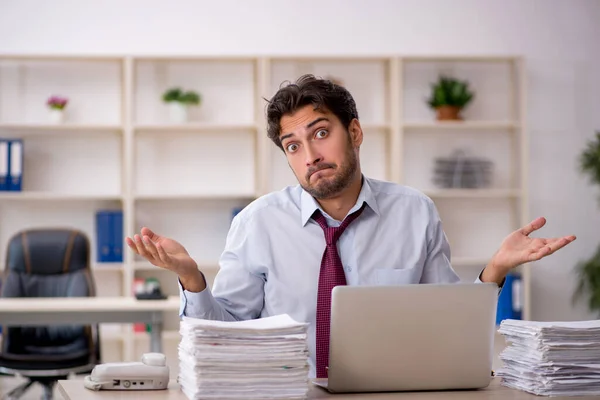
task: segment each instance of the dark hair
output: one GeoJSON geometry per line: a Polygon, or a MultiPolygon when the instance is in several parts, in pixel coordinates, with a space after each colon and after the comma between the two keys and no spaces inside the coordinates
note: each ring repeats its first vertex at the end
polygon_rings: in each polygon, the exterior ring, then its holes
{"type": "Polygon", "coordinates": [[[290,83],[280,88],[268,103],[267,110],[267,135],[277,146],[283,150],[279,137],[281,128],[280,123],[282,117],[287,114],[291,114],[303,107],[312,104],[317,109],[322,111],[327,110],[334,114],[347,129],[354,118],[359,119],[355,101],[348,90],[330,80],[318,78],[310,74],[306,74],[297,79],[295,83],[290,83]]]}

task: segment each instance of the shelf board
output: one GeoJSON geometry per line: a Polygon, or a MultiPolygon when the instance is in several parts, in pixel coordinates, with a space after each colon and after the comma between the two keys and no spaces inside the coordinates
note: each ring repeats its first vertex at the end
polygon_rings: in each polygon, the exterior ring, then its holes
{"type": "Polygon", "coordinates": [[[255,194],[233,193],[221,193],[223,194],[215,193],[198,194],[194,193],[184,193],[180,194],[176,193],[162,193],[158,194],[139,194],[134,196],[134,200],[206,200],[219,199],[219,200],[226,199],[253,199],[259,196],[255,194]]]}
{"type": "MultiPolygon", "coordinates": [[[[163,330],[162,332],[162,336],[163,340],[175,340],[179,341],[181,338],[179,331],[173,330],[163,330]]],[[[134,332],[134,339],[144,341],[149,340],[149,332],[134,332]]]]}
{"type": "Polygon", "coordinates": [[[137,132],[216,132],[239,131],[257,131],[257,124],[223,124],[201,123],[188,123],[186,124],[139,124],[134,126],[134,130],[137,132]]]}
{"type": "Polygon", "coordinates": [[[343,62],[385,62],[395,57],[391,55],[369,55],[347,54],[332,55],[320,54],[308,54],[304,55],[283,56],[275,55],[267,56],[272,63],[283,62],[343,62]]]}
{"type": "Polygon", "coordinates": [[[452,257],[451,263],[453,266],[466,267],[481,267],[482,270],[489,262],[489,258],[467,257],[452,257]]]}
{"type": "Polygon", "coordinates": [[[46,192],[24,191],[2,191],[0,194],[0,201],[5,200],[16,200],[20,201],[29,200],[60,201],[119,201],[123,200],[123,195],[97,194],[74,194],[58,193],[46,192]]]}
{"type": "MultiPolygon", "coordinates": [[[[145,271],[160,270],[161,268],[153,265],[146,261],[138,261],[134,263],[134,270],[139,271],[145,271]]],[[[219,266],[218,261],[213,262],[215,263],[203,262],[198,262],[198,269],[202,271],[214,271],[218,270],[219,266]]]]}
{"type": "Polygon", "coordinates": [[[171,55],[150,54],[146,55],[137,55],[132,57],[134,62],[210,62],[254,62],[259,58],[254,56],[234,55],[171,55]]]}
{"type": "MultiPolygon", "coordinates": [[[[94,272],[124,272],[123,263],[92,263],[91,266],[91,271],[94,272]]],[[[5,269],[5,265],[0,265],[0,271],[3,271],[5,269]]]]}
{"type": "Polygon", "coordinates": [[[39,62],[54,61],[59,61],[63,62],[67,61],[80,62],[122,62],[124,57],[121,55],[82,55],[60,54],[42,54],[4,54],[0,56],[0,60],[5,61],[39,62]]]}
{"type": "Polygon", "coordinates": [[[486,129],[484,130],[501,129],[516,129],[519,127],[519,123],[514,121],[420,121],[422,122],[416,121],[410,122],[410,121],[403,124],[404,129],[436,130],[479,130],[486,129]]]}
{"type": "Polygon", "coordinates": [[[427,196],[433,199],[438,198],[472,199],[481,199],[504,198],[516,198],[520,197],[520,191],[517,189],[439,189],[424,191],[427,196]]]}
{"type": "Polygon", "coordinates": [[[92,271],[95,272],[120,272],[124,271],[124,265],[123,263],[113,262],[97,262],[92,264],[92,271]]]}
{"type": "Polygon", "coordinates": [[[114,133],[119,133],[123,130],[122,126],[118,125],[86,124],[0,124],[0,131],[5,130],[21,133],[36,134],[43,132],[51,132],[55,133],[66,132],[91,132],[114,133]]]}
{"type": "Polygon", "coordinates": [[[508,55],[504,56],[500,55],[437,55],[433,56],[422,55],[424,56],[417,55],[413,56],[405,56],[401,57],[402,60],[408,62],[513,62],[519,60],[521,57],[514,55],[508,55]]]}

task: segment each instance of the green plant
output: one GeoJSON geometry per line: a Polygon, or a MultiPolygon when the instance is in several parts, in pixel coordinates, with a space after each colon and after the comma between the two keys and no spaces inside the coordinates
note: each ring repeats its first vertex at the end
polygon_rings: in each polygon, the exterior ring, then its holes
{"type": "Polygon", "coordinates": [[[573,297],[573,303],[580,301],[585,298],[589,311],[600,312],[600,245],[593,256],[587,260],[578,263],[576,267],[577,275],[577,285],[573,297]]]}
{"type": "Polygon", "coordinates": [[[190,105],[198,105],[200,102],[200,97],[198,93],[190,91],[188,91],[182,95],[180,101],[183,103],[190,105]]]}
{"type": "Polygon", "coordinates": [[[187,105],[196,105],[200,104],[201,100],[201,96],[197,92],[193,91],[189,91],[185,92],[179,87],[175,87],[167,90],[164,92],[162,98],[164,102],[178,102],[187,105]]]}
{"type": "Polygon", "coordinates": [[[433,109],[443,106],[452,106],[462,109],[472,101],[474,97],[474,93],[469,88],[469,83],[466,81],[459,81],[457,79],[441,75],[436,83],[431,84],[432,91],[430,98],[426,101],[433,109]]]}
{"type": "MultiPolygon", "coordinates": [[[[585,298],[587,304],[590,311],[596,312],[600,313],[600,245],[593,256],[589,259],[579,262],[576,267],[577,279],[577,286],[574,292],[572,299],[574,303],[585,298]]],[[[600,185],[600,131],[596,133],[595,138],[587,143],[586,147],[579,157],[579,168],[582,173],[589,175],[591,182],[600,185]]]]}
{"type": "Polygon", "coordinates": [[[579,164],[580,170],[584,173],[588,173],[592,182],[600,185],[600,130],[596,134],[595,139],[588,142],[586,147],[580,156],[579,160],[579,164]]]}

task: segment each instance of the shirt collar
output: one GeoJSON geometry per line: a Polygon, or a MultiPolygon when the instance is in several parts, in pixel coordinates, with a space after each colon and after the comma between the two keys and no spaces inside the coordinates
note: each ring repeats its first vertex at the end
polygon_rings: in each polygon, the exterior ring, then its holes
{"type": "MultiPolygon", "coordinates": [[[[350,214],[356,211],[365,203],[379,216],[379,211],[376,200],[370,185],[369,179],[363,175],[363,180],[361,190],[355,204],[351,209],[348,214],[350,214]]],[[[302,226],[306,226],[307,223],[317,209],[325,214],[318,203],[313,196],[309,194],[306,190],[302,189],[301,196],[301,220],[302,226]]]]}

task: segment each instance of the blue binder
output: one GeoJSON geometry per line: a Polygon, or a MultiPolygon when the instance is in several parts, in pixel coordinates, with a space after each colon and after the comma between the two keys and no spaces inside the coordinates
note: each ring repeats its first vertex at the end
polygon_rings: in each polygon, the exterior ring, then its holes
{"type": "Polygon", "coordinates": [[[23,139],[9,140],[8,157],[9,161],[7,189],[10,191],[22,191],[23,159],[23,139]]]}
{"type": "Polygon", "coordinates": [[[514,272],[508,274],[498,300],[496,323],[498,325],[505,319],[522,319],[522,287],[520,274],[514,272]]]}
{"type": "Polygon", "coordinates": [[[113,256],[112,257],[111,240],[112,233],[111,224],[112,220],[111,211],[98,211],[96,214],[96,239],[97,261],[98,263],[107,262],[112,262],[113,256]]]}
{"type": "Polygon", "coordinates": [[[4,139],[0,139],[0,191],[4,191],[8,190],[8,184],[9,162],[9,144],[8,140],[4,139]]]}
{"type": "Polygon", "coordinates": [[[123,262],[123,244],[124,240],[123,229],[123,212],[119,210],[111,212],[111,223],[112,227],[111,242],[111,249],[112,257],[114,262],[123,262]]]}

